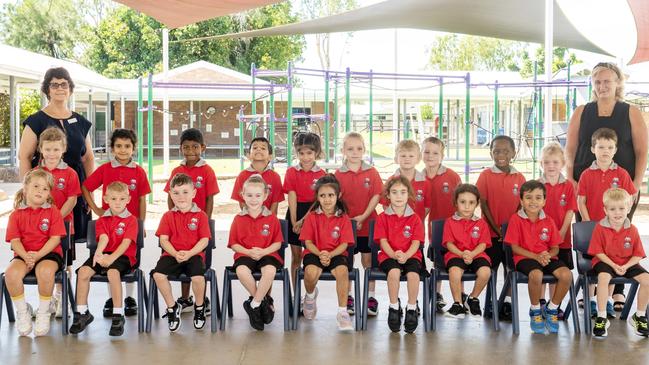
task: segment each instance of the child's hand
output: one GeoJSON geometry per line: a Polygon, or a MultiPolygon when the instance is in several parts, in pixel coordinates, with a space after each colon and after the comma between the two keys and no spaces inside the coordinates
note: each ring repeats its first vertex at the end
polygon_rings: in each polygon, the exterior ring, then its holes
{"type": "Polygon", "coordinates": [[[104,215],[105,211],[105,210],[100,207],[98,207],[96,211],[95,209],[95,213],[98,217],[102,217],[104,215]]]}
{"type": "Polygon", "coordinates": [[[179,251],[177,251],[176,258],[177,262],[181,263],[182,262],[187,261],[189,258],[188,252],[183,250],[179,251]]]}
{"type": "Polygon", "coordinates": [[[303,224],[303,219],[300,219],[300,220],[293,224],[293,232],[296,234],[300,234],[301,229],[303,224]]]}
{"type": "Polygon", "coordinates": [[[93,257],[93,266],[99,264],[100,260],[104,253],[96,251],[93,257]]]}
{"type": "Polygon", "coordinates": [[[330,260],[331,258],[331,254],[327,251],[321,251],[319,255],[319,257],[322,261],[322,259],[326,259],[330,260]]]}
{"type": "Polygon", "coordinates": [[[28,251],[25,260],[25,264],[26,264],[28,269],[31,271],[34,267],[36,263],[36,257],[35,252],[31,251],[28,251]]]}
{"type": "Polygon", "coordinates": [[[321,255],[319,258],[322,265],[326,267],[329,266],[329,265],[331,261],[330,257],[321,255]]]}
{"type": "Polygon", "coordinates": [[[263,251],[262,249],[258,247],[253,247],[255,248],[250,249],[250,256],[253,260],[258,261],[263,257],[263,251]]]}
{"type": "Polygon", "coordinates": [[[623,276],[626,272],[626,267],[622,265],[622,266],[616,264],[615,266],[614,264],[614,269],[617,275],[623,276]]]}
{"type": "Polygon", "coordinates": [[[357,227],[356,225],[357,231],[360,231],[362,228],[363,222],[364,220],[361,215],[354,217],[351,219],[357,222],[357,227]]]}
{"type": "Polygon", "coordinates": [[[400,264],[404,264],[406,261],[406,254],[399,250],[395,252],[395,257],[398,263],[400,264]]]}

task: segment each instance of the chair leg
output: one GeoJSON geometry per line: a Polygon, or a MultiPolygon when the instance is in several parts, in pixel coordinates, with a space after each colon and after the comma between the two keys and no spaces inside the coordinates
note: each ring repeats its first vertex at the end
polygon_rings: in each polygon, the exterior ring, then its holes
{"type": "Polygon", "coordinates": [[[354,274],[354,286],[355,314],[355,331],[363,331],[363,318],[359,315],[362,311],[360,300],[361,299],[360,278],[360,272],[356,267],[353,272],[354,274]]]}
{"type": "MultiPolygon", "coordinates": [[[[8,321],[11,323],[15,322],[15,314],[13,308],[13,303],[7,288],[5,284],[4,291],[5,301],[7,312],[8,321]]],[[[3,280],[4,282],[4,277],[3,280]]]]}
{"type": "Polygon", "coordinates": [[[150,333],[153,319],[155,316],[157,319],[156,312],[154,309],[156,294],[157,287],[154,280],[152,276],[150,276],[149,293],[149,300],[147,304],[147,314],[145,330],[148,333],[150,333]]]}
{"type": "MultiPolygon", "coordinates": [[[[67,278],[68,286],[68,293],[67,293],[69,300],[70,306],[72,309],[73,313],[77,311],[76,294],[76,287],[74,287],[74,291],[73,293],[73,288],[71,285],[71,281],[70,277],[67,278]]],[[[62,294],[65,295],[65,294],[66,293],[62,294]]]]}
{"type": "Polygon", "coordinates": [[[431,306],[429,305],[430,301],[430,278],[425,276],[424,275],[423,286],[423,310],[424,328],[425,332],[430,332],[430,316],[431,306]]]}
{"type": "Polygon", "coordinates": [[[489,281],[488,288],[487,292],[489,293],[490,297],[485,297],[485,302],[491,301],[492,307],[492,318],[493,326],[495,331],[500,331],[499,324],[499,306],[496,289],[497,279],[496,275],[492,274],[489,281]]]}
{"type": "Polygon", "coordinates": [[[223,292],[222,305],[221,316],[222,314],[220,325],[220,330],[224,332],[226,321],[230,314],[228,311],[228,304],[231,300],[231,293],[230,289],[231,281],[226,268],[224,272],[223,285],[223,292]]]}
{"type": "Polygon", "coordinates": [[[62,303],[61,302],[62,308],[62,319],[61,323],[62,325],[62,333],[64,336],[68,334],[68,320],[69,322],[68,313],[68,297],[67,293],[71,290],[69,287],[70,283],[68,279],[67,274],[65,270],[63,270],[61,275],[62,293],[61,297],[62,303]]]}
{"type": "Polygon", "coordinates": [[[228,291],[229,293],[228,307],[229,313],[228,311],[229,318],[232,318],[233,316],[233,299],[232,290],[232,286],[230,283],[228,291]]]}
{"type": "Polygon", "coordinates": [[[627,319],[632,308],[632,305],[638,289],[638,284],[636,283],[632,283],[627,296],[623,310],[620,316],[621,321],[622,320],[627,320],[627,319]]]}
{"type": "Polygon", "coordinates": [[[290,275],[288,275],[288,271],[285,267],[282,270],[283,281],[282,279],[283,295],[283,311],[284,331],[287,332],[291,330],[290,309],[291,296],[290,287],[290,275]]]}
{"type": "MultiPolygon", "coordinates": [[[[499,307],[503,307],[502,306],[509,290],[511,286],[511,278],[513,274],[512,272],[508,272],[505,276],[505,279],[502,291],[500,293],[498,301],[499,305],[499,307]]],[[[494,290],[498,290],[495,287],[494,290]]],[[[496,278],[496,283],[497,281],[497,276],[496,278]]]]}
{"type": "MultiPolygon", "coordinates": [[[[513,332],[516,336],[520,334],[519,311],[518,301],[517,278],[517,272],[510,272],[510,279],[511,283],[510,283],[512,294],[511,299],[512,303],[512,324],[513,332]]],[[[502,291],[505,292],[507,285],[502,291]]]]}
{"type": "Polygon", "coordinates": [[[218,325],[217,321],[220,317],[222,321],[219,305],[220,303],[218,291],[218,283],[217,276],[215,270],[210,269],[210,294],[212,298],[210,303],[211,311],[211,333],[216,333],[218,325]]]}
{"type": "Polygon", "coordinates": [[[143,278],[143,274],[139,268],[136,272],[137,288],[138,303],[140,303],[140,307],[137,313],[138,321],[138,333],[142,333],[144,331],[145,323],[145,315],[143,307],[148,309],[148,305],[144,299],[144,295],[143,290],[144,292],[143,278]]]}
{"type": "Polygon", "coordinates": [[[298,268],[296,271],[296,279],[294,291],[295,292],[294,299],[293,304],[294,302],[293,309],[294,307],[293,316],[293,321],[292,325],[294,330],[298,330],[300,305],[301,291],[301,275],[302,269],[298,268]]]}
{"type": "MultiPolygon", "coordinates": [[[[570,286],[569,290],[570,300],[568,308],[573,307],[573,308],[577,308],[576,292],[575,286],[573,281],[571,280],[570,286]]],[[[578,312],[576,309],[573,314],[573,325],[575,333],[581,333],[580,329],[578,312]]]]}
{"type": "Polygon", "coordinates": [[[429,305],[431,313],[431,317],[429,326],[431,331],[436,331],[437,309],[436,301],[437,295],[437,272],[434,267],[431,271],[430,290],[431,288],[431,301],[429,305]]]}
{"type": "Polygon", "coordinates": [[[361,314],[362,318],[361,321],[362,329],[365,330],[367,329],[368,312],[367,309],[368,305],[369,285],[369,280],[370,272],[371,268],[366,268],[364,272],[364,281],[363,292],[362,303],[361,314]]]}
{"type": "MultiPolygon", "coordinates": [[[[569,303],[564,312],[564,321],[568,320],[572,311],[574,306],[575,311],[578,307],[572,305],[569,303]]],[[[579,293],[581,289],[582,285],[582,278],[580,274],[577,279],[575,286],[574,284],[575,290],[575,295],[576,297],[579,293]]]]}
{"type": "Polygon", "coordinates": [[[583,275],[581,280],[584,302],[584,331],[590,336],[592,333],[592,329],[591,314],[592,316],[590,305],[590,299],[588,294],[589,280],[587,276],[583,275]]]}

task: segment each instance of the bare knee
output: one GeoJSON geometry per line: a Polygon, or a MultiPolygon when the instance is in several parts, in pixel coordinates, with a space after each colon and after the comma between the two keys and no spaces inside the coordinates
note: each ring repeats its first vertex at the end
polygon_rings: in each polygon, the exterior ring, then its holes
{"type": "Polygon", "coordinates": [[[83,266],[78,270],[77,275],[77,277],[79,281],[89,281],[90,279],[94,274],[94,270],[93,270],[87,266],[83,266]]]}
{"type": "Polygon", "coordinates": [[[237,275],[237,277],[243,277],[250,276],[251,274],[251,270],[247,266],[241,265],[237,267],[235,271],[237,275]]]}
{"type": "Polygon", "coordinates": [[[559,282],[564,283],[568,283],[573,280],[572,273],[567,268],[563,268],[558,270],[555,274],[559,282]]]}
{"type": "Polygon", "coordinates": [[[391,269],[390,271],[389,269],[387,276],[388,280],[393,281],[399,281],[400,279],[401,273],[399,269],[391,269]]]}
{"type": "Polygon", "coordinates": [[[267,265],[261,268],[262,277],[263,276],[274,276],[277,271],[277,270],[274,266],[270,265],[267,265]]]}
{"type": "Polygon", "coordinates": [[[528,279],[530,283],[535,283],[539,284],[542,282],[543,276],[543,272],[535,269],[536,270],[532,270],[528,275],[528,279]]]}
{"type": "Polygon", "coordinates": [[[204,285],[205,283],[205,277],[202,275],[196,275],[198,276],[193,276],[191,277],[191,281],[193,285],[204,285]]]}
{"type": "Polygon", "coordinates": [[[156,273],[153,274],[153,277],[156,283],[158,283],[165,282],[167,279],[167,275],[165,274],[156,272],[156,273]]]}
{"type": "Polygon", "coordinates": [[[489,267],[481,267],[477,272],[476,274],[479,279],[489,279],[491,275],[491,271],[489,267]]]}

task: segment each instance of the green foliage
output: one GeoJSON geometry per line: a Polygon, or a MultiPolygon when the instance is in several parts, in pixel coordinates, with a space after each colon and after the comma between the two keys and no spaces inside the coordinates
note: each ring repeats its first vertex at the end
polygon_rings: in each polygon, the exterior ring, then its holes
{"type": "Polygon", "coordinates": [[[447,34],[437,38],[430,50],[430,64],[432,68],[438,70],[491,71],[519,71],[519,63],[524,54],[525,43],[499,39],[455,34],[447,34]]]}
{"type": "MultiPolygon", "coordinates": [[[[10,144],[10,116],[9,93],[0,93],[0,147],[8,147],[10,144]]],[[[29,116],[41,109],[39,92],[31,90],[26,90],[22,89],[20,92],[20,115],[18,119],[20,123],[29,116]]],[[[21,123],[21,130],[23,128],[21,123]]]]}
{"type": "MultiPolygon", "coordinates": [[[[528,52],[523,55],[522,66],[520,72],[523,77],[533,77],[534,71],[534,62],[537,61],[537,72],[539,76],[545,73],[545,51],[544,47],[540,46],[535,50],[535,58],[531,59],[528,52]]],[[[567,57],[570,61],[572,66],[573,65],[583,62],[580,59],[579,61],[574,53],[570,53],[567,48],[556,47],[553,51],[553,73],[567,67],[567,57]]]]}
{"type": "Polygon", "coordinates": [[[0,147],[6,147],[10,145],[10,116],[9,99],[9,95],[5,93],[0,93],[0,147]]]}
{"type": "Polygon", "coordinates": [[[430,104],[423,104],[425,105],[421,105],[420,109],[421,117],[424,120],[432,120],[434,115],[433,108],[430,104]]]}

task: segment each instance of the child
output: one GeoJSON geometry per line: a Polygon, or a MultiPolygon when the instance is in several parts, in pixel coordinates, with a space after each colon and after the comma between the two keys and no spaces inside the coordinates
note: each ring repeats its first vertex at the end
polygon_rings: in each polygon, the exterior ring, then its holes
{"type": "Polygon", "coordinates": [[[231,199],[238,201],[241,208],[245,205],[241,193],[243,184],[252,174],[260,174],[267,184],[270,192],[264,204],[274,215],[277,215],[278,204],[285,199],[282,189],[282,184],[280,176],[272,168],[270,164],[273,148],[268,140],[262,136],[252,139],[246,155],[251,162],[251,166],[240,172],[235,181],[231,197],[231,199]]]}
{"type": "Polygon", "coordinates": [[[51,194],[54,185],[52,175],[45,171],[38,169],[27,173],[24,180],[23,188],[16,193],[14,205],[14,210],[9,217],[6,234],[6,241],[10,243],[15,255],[4,273],[6,288],[16,309],[17,329],[20,336],[28,336],[32,331],[32,317],[24,296],[23,278],[29,274],[35,274],[37,279],[40,302],[37,312],[34,332],[35,336],[45,336],[50,330],[50,313],[49,308],[54,285],[56,272],[62,269],[64,263],[62,249],[60,245],[61,237],[66,235],[63,219],[58,209],[53,205],[51,194]]]}
{"type": "Polygon", "coordinates": [[[375,241],[381,243],[378,258],[380,269],[387,274],[387,280],[390,305],[389,303],[388,325],[391,331],[399,332],[401,328],[401,318],[403,314],[398,296],[401,275],[405,274],[407,278],[408,298],[404,323],[404,328],[407,333],[411,333],[415,331],[418,325],[417,302],[422,266],[422,253],[420,249],[420,243],[425,239],[423,223],[408,204],[409,200],[414,200],[413,188],[405,176],[399,176],[389,180],[385,186],[385,194],[390,203],[387,209],[377,217],[374,235],[375,241]]]}
{"type": "Polygon", "coordinates": [[[245,202],[244,208],[234,219],[230,231],[228,246],[235,252],[233,269],[235,269],[238,279],[250,294],[249,299],[244,302],[243,306],[249,317],[250,323],[253,328],[260,331],[264,329],[264,324],[270,324],[274,318],[273,300],[269,293],[276,273],[283,268],[283,261],[278,251],[281,247],[283,240],[282,230],[278,218],[271,213],[263,204],[268,194],[268,186],[260,175],[252,175],[243,185],[242,196],[245,202]],[[262,276],[257,285],[252,272],[261,272],[262,276]]]}
{"type": "MultiPolygon", "coordinates": [[[[336,179],[340,182],[341,198],[347,206],[347,211],[352,220],[356,221],[357,225],[355,253],[361,252],[362,267],[367,268],[371,266],[371,251],[368,240],[369,230],[369,222],[377,218],[375,207],[379,202],[383,186],[381,178],[377,170],[362,159],[365,149],[363,137],[359,133],[350,132],[343,139],[342,151],[344,158],[342,165],[335,173],[336,179]]],[[[368,314],[374,316],[378,314],[378,302],[375,298],[375,281],[369,281],[368,314]]],[[[347,310],[349,314],[354,314],[354,299],[350,290],[347,302],[347,310]]]]}
{"type": "Polygon", "coordinates": [[[121,276],[130,272],[136,263],[138,224],[137,219],[125,208],[131,199],[127,185],[122,182],[114,181],[107,186],[104,199],[110,208],[96,222],[96,233],[97,247],[93,256],[89,258],[77,271],[77,310],[74,314],[73,323],[70,329],[70,333],[77,334],[81,332],[92,322],[94,318],[88,309],[88,296],[91,277],[96,274],[104,275],[108,277],[111,295],[116,304],[112,310],[112,323],[109,332],[109,336],[121,336],[124,331],[124,309],[121,305],[122,293],[121,276]]]}
{"type": "Polygon", "coordinates": [[[299,238],[300,231],[303,224],[304,218],[315,199],[315,185],[318,179],[326,174],[316,163],[316,160],[321,157],[322,153],[321,141],[319,135],[312,133],[299,133],[294,140],[294,149],[298,156],[299,163],[287,169],[284,181],[283,189],[288,196],[288,209],[286,215],[286,219],[289,224],[289,234],[288,241],[291,245],[292,260],[290,270],[293,282],[295,283],[295,273],[301,262],[302,248],[299,238]]]}
{"type": "MultiPolygon", "coordinates": [[[[69,222],[70,234],[74,234],[73,209],[77,202],[77,198],[81,193],[80,185],[78,176],[75,170],[69,167],[62,159],[63,154],[67,148],[67,141],[65,133],[59,128],[51,127],[41,133],[38,143],[38,149],[42,157],[38,167],[52,174],[55,184],[51,193],[55,206],[60,210],[61,214],[64,218],[64,222],[69,222]]],[[[51,303],[51,312],[55,313],[56,318],[60,318],[62,314],[61,302],[62,284],[56,284],[54,293],[51,303]]],[[[75,255],[74,245],[72,245],[68,255],[67,269],[69,274],[71,273],[71,268],[75,255]]]]}
{"type": "MultiPolygon", "coordinates": [[[[640,284],[637,300],[637,309],[630,322],[637,335],[645,337],[649,336],[649,330],[646,315],[646,311],[649,298],[649,274],[639,263],[645,256],[642,242],[637,229],[626,216],[630,210],[632,197],[626,190],[618,188],[611,188],[604,193],[603,202],[606,217],[599,222],[594,229],[587,254],[594,256],[592,262],[593,271],[597,274],[597,283],[599,288],[607,288],[609,283],[612,278],[620,277],[633,278],[640,284]]],[[[606,337],[609,324],[606,310],[608,294],[607,290],[597,290],[597,316],[593,330],[593,335],[599,337],[606,337]]]]}
{"type": "MultiPolygon", "coordinates": [[[[128,186],[131,199],[127,206],[128,211],[139,220],[145,220],[146,212],[146,196],[151,190],[147,176],[144,170],[133,161],[133,154],[138,140],[133,130],[123,129],[115,129],[111,136],[111,151],[113,158],[109,162],[102,165],[85,180],[81,188],[83,196],[92,211],[100,218],[109,206],[103,198],[108,185],[115,181],[121,181],[128,186]],[[102,207],[98,207],[95,203],[92,192],[102,185],[102,207]]],[[[126,286],[126,297],[124,301],[126,316],[132,316],[137,314],[137,304],[133,296],[135,284],[129,282],[126,286]]],[[[109,298],[104,305],[103,313],[104,317],[112,317],[113,300],[109,298]]]]}
{"type": "MultiPolygon", "coordinates": [[[[490,259],[492,271],[496,274],[499,266],[503,261],[502,235],[501,228],[518,209],[520,202],[519,194],[520,188],[525,181],[525,177],[509,164],[515,155],[515,143],[511,137],[503,135],[495,136],[490,145],[490,153],[494,162],[493,166],[482,171],[476,183],[479,190],[481,199],[480,204],[482,215],[490,227],[492,246],[485,250],[490,259]]],[[[500,320],[511,320],[511,297],[508,293],[500,310],[500,320]]],[[[487,305],[487,315],[491,307],[487,305]]]]}
{"type": "Polygon", "coordinates": [[[320,178],[316,183],[316,199],[304,222],[299,239],[305,241],[305,249],[303,253],[304,277],[304,284],[306,291],[303,307],[304,318],[311,320],[315,318],[317,311],[316,300],[318,295],[317,282],[323,270],[328,269],[336,279],[336,288],[338,300],[338,306],[337,321],[338,329],[344,331],[353,330],[353,326],[346,306],[347,294],[349,286],[347,248],[355,243],[350,219],[346,212],[345,205],[341,198],[341,191],[339,183],[333,175],[329,174],[320,178]]]}
{"type": "Polygon", "coordinates": [[[543,210],[546,200],[546,192],[544,183],[534,180],[523,183],[520,189],[520,203],[522,208],[515,214],[510,219],[506,235],[504,239],[506,244],[511,245],[516,270],[528,276],[528,289],[531,303],[530,312],[530,324],[533,332],[539,334],[545,333],[546,326],[550,333],[557,333],[559,328],[558,319],[558,307],[568,291],[573,278],[571,272],[562,261],[557,258],[562,240],[553,220],[546,215],[543,210]],[[542,292],[542,279],[544,274],[556,276],[557,283],[552,297],[545,308],[541,308],[540,303],[542,292]],[[543,319],[543,311],[545,315],[545,325],[543,319]]]}
{"type": "MultiPolygon", "coordinates": [[[[180,137],[180,148],[184,157],[179,166],[173,169],[170,176],[172,177],[179,173],[184,173],[191,177],[194,183],[196,190],[196,196],[193,200],[200,209],[204,211],[209,219],[211,218],[214,204],[214,195],[219,194],[219,189],[216,176],[211,166],[201,157],[206,148],[202,134],[200,130],[193,128],[184,130],[180,137]]],[[[177,302],[181,304],[183,312],[192,311],[193,305],[193,297],[189,295],[190,289],[190,283],[181,283],[182,293],[177,302]]],[[[169,179],[164,189],[168,196],[167,201],[169,210],[173,208],[173,201],[169,193],[169,179]]],[[[207,297],[205,301],[206,315],[210,315],[210,306],[207,297]]]]}
{"type": "Polygon", "coordinates": [[[181,306],[173,298],[171,287],[167,276],[184,274],[191,278],[192,287],[195,297],[193,325],[197,329],[202,329],[205,323],[205,311],[204,302],[206,285],[204,275],[206,271],[204,252],[211,236],[207,215],[193,202],[196,192],[192,178],[185,174],[179,173],[172,178],[170,185],[171,197],[175,207],[164,214],[156,234],[159,238],[163,252],[153,272],[153,277],[167,306],[166,314],[162,317],[168,317],[168,324],[170,332],[175,332],[181,327],[181,306]]]}
{"type": "Polygon", "coordinates": [[[487,222],[475,215],[475,210],[479,204],[480,198],[479,190],[472,184],[462,184],[454,191],[454,199],[457,212],[451,217],[446,219],[444,226],[442,245],[449,250],[444,256],[444,260],[449,276],[449,281],[454,302],[446,315],[456,318],[464,318],[467,311],[463,303],[469,308],[471,316],[482,316],[480,304],[478,297],[487,284],[491,275],[491,263],[489,257],[484,250],[492,245],[487,222]],[[473,290],[464,302],[462,296],[462,274],[468,270],[478,275],[473,290]]]}

